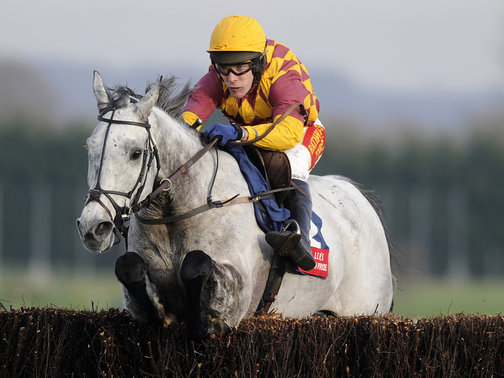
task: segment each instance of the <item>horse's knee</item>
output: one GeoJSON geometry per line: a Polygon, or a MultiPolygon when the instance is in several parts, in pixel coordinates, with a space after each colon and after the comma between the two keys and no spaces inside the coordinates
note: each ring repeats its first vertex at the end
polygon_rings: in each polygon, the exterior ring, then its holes
{"type": "Polygon", "coordinates": [[[142,257],[136,253],[132,252],[128,252],[116,259],[115,268],[115,273],[118,280],[127,288],[136,285],[145,283],[145,278],[146,270],[145,263],[142,257]]]}
{"type": "Polygon", "coordinates": [[[116,259],[115,272],[117,278],[123,285],[126,289],[125,298],[127,308],[132,313],[134,317],[144,321],[156,323],[161,320],[161,315],[160,310],[153,302],[149,295],[147,290],[148,276],[146,263],[141,256],[133,252],[128,252],[116,259]]]}
{"type": "Polygon", "coordinates": [[[212,258],[202,251],[198,250],[195,250],[188,253],[185,258],[181,266],[180,273],[181,280],[185,284],[191,282],[195,280],[200,281],[204,284],[213,271],[212,258]]]}

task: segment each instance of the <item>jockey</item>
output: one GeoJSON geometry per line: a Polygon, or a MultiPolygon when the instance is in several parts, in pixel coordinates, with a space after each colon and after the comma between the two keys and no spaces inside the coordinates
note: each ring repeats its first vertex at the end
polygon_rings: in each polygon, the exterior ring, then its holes
{"type": "Polygon", "coordinates": [[[224,145],[230,141],[248,141],[260,136],[294,104],[299,104],[262,139],[253,144],[257,147],[272,151],[280,151],[286,154],[291,167],[292,180],[299,189],[289,191],[285,206],[290,210],[293,221],[286,231],[271,231],[266,234],[266,240],[276,250],[284,251],[301,269],[310,270],[316,266],[311,251],[309,233],[311,220],[312,204],[307,180],[310,172],[321,156],[325,145],[325,130],[318,118],[319,104],[312,87],[306,68],[286,46],[276,41],[267,39],[261,26],[256,19],[244,16],[231,16],[223,19],[216,26],[211,37],[209,50],[211,63],[208,73],[200,79],[189,99],[183,114],[184,121],[198,130],[216,108],[220,108],[224,114],[235,125],[213,124],[205,133],[207,138],[221,137],[220,145],[224,145]]]}

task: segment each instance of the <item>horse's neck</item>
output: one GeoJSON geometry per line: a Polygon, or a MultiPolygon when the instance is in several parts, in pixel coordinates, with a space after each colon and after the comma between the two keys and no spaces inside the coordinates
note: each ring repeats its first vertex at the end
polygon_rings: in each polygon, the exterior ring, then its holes
{"type": "MultiPolygon", "coordinates": [[[[158,110],[155,115],[157,125],[155,138],[160,158],[160,170],[158,179],[161,180],[170,176],[182,165],[203,148],[203,146],[196,132],[181,125],[163,112],[158,110]]],[[[172,199],[176,208],[183,211],[191,207],[201,204],[202,199],[206,199],[208,189],[212,177],[215,161],[214,162],[213,152],[207,152],[185,173],[180,176],[177,180],[173,182],[171,190],[170,189],[172,199]]]]}

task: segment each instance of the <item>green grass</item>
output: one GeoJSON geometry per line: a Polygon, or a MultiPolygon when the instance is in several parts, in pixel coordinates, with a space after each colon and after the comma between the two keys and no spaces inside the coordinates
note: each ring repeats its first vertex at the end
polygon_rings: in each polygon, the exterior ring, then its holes
{"type": "Polygon", "coordinates": [[[504,285],[504,280],[475,280],[467,282],[456,283],[452,283],[437,279],[433,279],[414,282],[399,286],[395,293],[395,300],[394,313],[408,317],[428,317],[460,313],[469,314],[493,315],[504,314],[504,297],[503,293],[504,285]]]}
{"type": "MultiPolygon", "coordinates": [[[[98,271],[92,276],[75,275],[70,269],[63,269],[53,270],[49,276],[38,282],[35,276],[30,276],[27,271],[16,267],[3,267],[0,276],[0,301],[8,310],[10,306],[16,309],[23,307],[44,307],[51,306],[78,310],[105,309],[113,307],[122,307],[122,288],[116,279],[113,271],[98,271]]],[[[456,284],[437,279],[414,281],[409,283],[401,280],[395,294],[395,300],[394,313],[407,317],[428,317],[460,313],[489,315],[504,314],[504,280],[486,281],[473,281],[456,284]]]]}
{"type": "Polygon", "coordinates": [[[16,309],[23,307],[58,307],[79,310],[105,309],[122,306],[122,289],[113,272],[98,271],[93,275],[76,274],[69,269],[62,269],[52,270],[48,276],[30,275],[28,271],[15,267],[3,267],[0,276],[0,301],[8,310],[10,306],[16,309]]]}

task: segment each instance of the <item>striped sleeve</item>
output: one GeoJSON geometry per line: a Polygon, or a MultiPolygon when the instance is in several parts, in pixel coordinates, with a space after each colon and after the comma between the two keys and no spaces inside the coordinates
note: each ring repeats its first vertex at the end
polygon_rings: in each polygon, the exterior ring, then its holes
{"type": "MultiPolygon", "coordinates": [[[[279,151],[284,151],[294,147],[300,142],[303,136],[303,131],[304,127],[302,122],[295,117],[289,116],[282,121],[278,123],[268,135],[259,141],[253,144],[257,146],[268,150],[279,151]]],[[[244,126],[248,133],[248,140],[252,140],[259,135],[259,136],[266,132],[271,125],[271,123],[262,124],[251,126],[244,126]]],[[[276,119],[282,116],[279,114],[276,119]]]]}
{"type": "Polygon", "coordinates": [[[210,67],[208,73],[201,78],[196,85],[194,91],[190,96],[183,112],[183,118],[185,122],[191,125],[199,118],[204,122],[208,119],[214,110],[215,110],[222,100],[224,95],[222,85],[219,76],[213,67],[210,67]]]}

